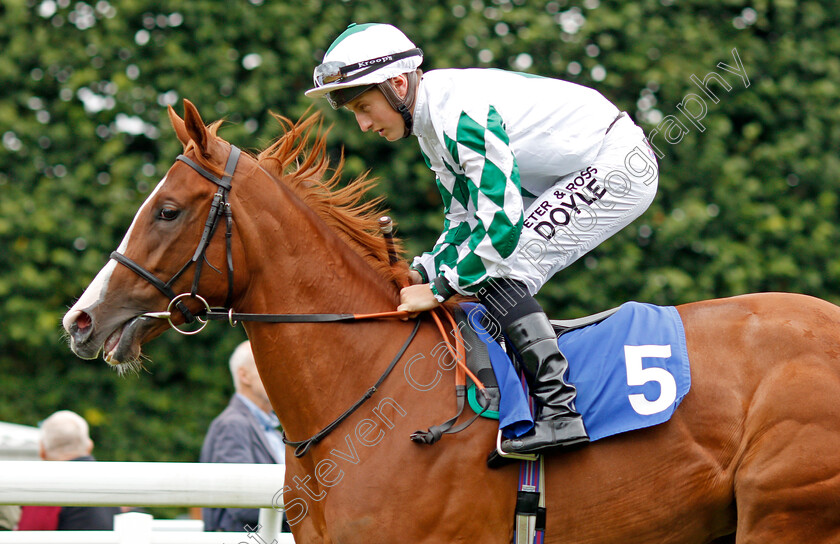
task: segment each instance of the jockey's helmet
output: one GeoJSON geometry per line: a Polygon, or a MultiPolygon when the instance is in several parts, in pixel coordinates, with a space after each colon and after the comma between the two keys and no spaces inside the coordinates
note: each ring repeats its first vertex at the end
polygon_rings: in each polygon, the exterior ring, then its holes
{"type": "Polygon", "coordinates": [[[406,136],[410,134],[412,122],[411,111],[419,78],[418,68],[423,60],[423,52],[398,29],[392,25],[376,23],[357,24],[353,23],[329,47],[321,64],[315,68],[313,76],[315,87],[306,91],[305,95],[311,98],[326,97],[333,108],[338,109],[376,85],[381,90],[392,107],[401,114],[406,122],[406,136]],[[407,74],[409,86],[405,99],[399,97],[389,80],[402,74],[407,74]]]}

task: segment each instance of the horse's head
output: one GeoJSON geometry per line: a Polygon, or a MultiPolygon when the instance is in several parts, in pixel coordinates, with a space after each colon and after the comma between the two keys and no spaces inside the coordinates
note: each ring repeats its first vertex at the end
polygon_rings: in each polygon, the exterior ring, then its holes
{"type": "Polygon", "coordinates": [[[295,123],[275,115],[287,130],[278,140],[254,157],[216,136],[217,123],[206,128],[196,108],[186,100],[184,120],[169,107],[170,120],[185,150],[141,206],[118,249],[62,321],[74,353],[90,360],[103,351],[105,360],[123,370],[139,362],[140,346],[173,326],[180,325],[207,308],[221,306],[247,313],[272,311],[343,312],[357,304],[372,312],[392,309],[398,298],[397,286],[407,281],[408,269],[405,261],[393,266],[379,230],[380,198],[366,198],[374,181],[363,175],[340,189],[341,164],[331,169],[319,116],[313,114],[295,123]],[[243,271],[233,276],[233,262],[243,271]],[[285,281],[289,288],[278,289],[279,281],[285,281]]]}
{"type": "Polygon", "coordinates": [[[177,135],[185,150],[140,208],[117,250],[80,298],[64,317],[63,325],[69,336],[71,348],[78,357],[89,359],[97,357],[101,351],[109,364],[119,366],[125,363],[129,368],[138,363],[141,344],[159,335],[169,327],[169,321],[160,318],[161,312],[169,309],[174,325],[193,320],[193,314],[205,308],[205,298],[210,304],[223,305],[230,288],[230,276],[225,278],[231,251],[236,254],[238,248],[226,249],[225,232],[229,227],[227,193],[240,151],[216,136],[214,127],[206,128],[195,106],[185,100],[185,116],[183,120],[169,107],[169,114],[177,135]],[[224,232],[214,236],[216,229],[224,232]]]}

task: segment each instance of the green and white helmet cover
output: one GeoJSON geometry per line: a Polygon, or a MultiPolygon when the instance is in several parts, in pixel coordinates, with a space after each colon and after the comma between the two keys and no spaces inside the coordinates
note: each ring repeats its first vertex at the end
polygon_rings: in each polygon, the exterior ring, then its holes
{"type": "Polygon", "coordinates": [[[398,29],[392,25],[376,23],[357,24],[353,23],[329,46],[322,63],[316,68],[313,77],[315,87],[306,91],[305,95],[311,98],[326,97],[332,106],[337,109],[372,87],[399,75],[414,72],[420,65],[423,59],[422,51],[398,29]]]}

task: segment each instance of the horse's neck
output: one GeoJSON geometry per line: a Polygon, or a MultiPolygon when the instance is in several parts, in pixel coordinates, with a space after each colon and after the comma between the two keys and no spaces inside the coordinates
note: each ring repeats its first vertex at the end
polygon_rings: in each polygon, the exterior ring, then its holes
{"type": "Polygon", "coordinates": [[[260,311],[275,313],[309,313],[348,312],[353,303],[366,305],[365,311],[381,311],[393,308],[398,291],[378,273],[287,186],[275,180],[264,170],[257,167],[247,181],[252,186],[246,194],[231,192],[236,199],[235,220],[237,235],[241,238],[248,276],[246,284],[240,284],[241,303],[260,311]]]}
{"type": "MultiPolygon", "coordinates": [[[[311,211],[295,198],[266,202],[271,213],[251,213],[238,222],[247,264],[247,287],[236,301],[236,311],[250,313],[369,313],[393,310],[397,304],[397,291],[311,211]]],[[[339,408],[349,406],[365,388],[371,386],[404,340],[405,323],[389,321],[367,323],[245,324],[259,369],[275,410],[292,438],[297,439],[326,425],[339,408]]]]}
{"type": "Polygon", "coordinates": [[[357,313],[393,310],[397,300],[397,290],[368,265],[361,256],[354,251],[313,214],[301,209],[297,215],[281,211],[274,224],[260,227],[244,242],[248,269],[247,288],[240,303],[256,312],[281,313],[357,313]]]}

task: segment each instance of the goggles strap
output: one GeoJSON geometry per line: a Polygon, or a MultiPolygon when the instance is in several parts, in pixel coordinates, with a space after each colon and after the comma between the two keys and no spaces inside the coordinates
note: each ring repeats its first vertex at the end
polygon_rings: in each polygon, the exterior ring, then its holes
{"type": "Polygon", "coordinates": [[[362,61],[346,66],[339,68],[340,75],[346,75],[339,81],[351,81],[376,70],[383,66],[391,64],[401,59],[424,54],[420,48],[415,48],[399,53],[386,55],[372,59],[362,61]],[[349,74],[361,69],[361,72],[350,75],[349,74]]]}
{"type": "MultiPolygon", "coordinates": [[[[331,76],[321,77],[321,81],[316,81],[317,86],[321,86],[332,83],[339,83],[351,81],[358,79],[385,66],[406,58],[423,54],[421,48],[414,48],[403,52],[387,55],[339,67],[331,76]]],[[[316,69],[316,73],[322,67],[330,63],[324,63],[316,69]]]]}

